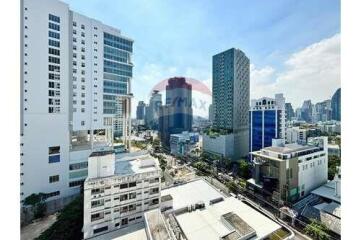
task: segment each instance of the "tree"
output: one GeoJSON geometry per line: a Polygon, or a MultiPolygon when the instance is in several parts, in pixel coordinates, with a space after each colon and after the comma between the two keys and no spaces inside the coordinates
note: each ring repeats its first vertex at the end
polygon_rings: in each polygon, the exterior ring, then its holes
{"type": "Polygon", "coordinates": [[[36,194],[34,193],[24,199],[24,205],[30,205],[32,206],[32,210],[34,215],[34,219],[36,219],[44,217],[46,210],[45,198],[45,194],[44,193],[40,193],[36,194]]]}
{"type": "Polygon", "coordinates": [[[328,179],[331,180],[332,180],[337,172],[337,167],[341,165],[341,160],[339,156],[335,156],[333,155],[328,157],[328,179]]]}
{"type": "Polygon", "coordinates": [[[311,219],[311,223],[308,224],[304,229],[305,233],[312,237],[313,239],[318,240],[325,240],[329,239],[327,232],[327,227],[323,224],[314,219],[311,219]]]}
{"type": "Polygon", "coordinates": [[[231,192],[238,193],[239,189],[237,184],[233,181],[228,181],[226,184],[226,185],[231,192]]]}
{"type": "Polygon", "coordinates": [[[81,195],[75,199],[62,210],[57,218],[56,222],[49,228],[40,235],[36,240],[47,240],[51,239],[53,240],[76,239],[83,239],[82,229],[83,225],[83,195],[81,195]]]}
{"type": "Polygon", "coordinates": [[[248,179],[250,174],[250,166],[246,161],[242,159],[241,161],[240,159],[239,166],[239,171],[238,171],[240,176],[245,179],[248,179]]]}

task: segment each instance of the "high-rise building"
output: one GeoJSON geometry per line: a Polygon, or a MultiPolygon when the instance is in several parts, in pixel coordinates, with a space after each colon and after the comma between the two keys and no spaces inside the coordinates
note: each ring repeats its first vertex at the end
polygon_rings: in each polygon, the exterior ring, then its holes
{"type": "Polygon", "coordinates": [[[149,128],[154,130],[158,130],[159,126],[159,110],[162,104],[162,95],[156,90],[154,90],[150,98],[148,106],[146,106],[145,111],[145,120],[146,124],[149,128]]]}
{"type": "Polygon", "coordinates": [[[313,104],[312,104],[311,100],[305,100],[303,103],[301,110],[301,119],[309,123],[313,122],[312,121],[313,104]]]}
{"type": "Polygon", "coordinates": [[[166,104],[160,108],[159,121],[159,131],[161,142],[164,147],[170,147],[170,135],[173,134],[181,133],[184,131],[191,131],[192,129],[193,114],[192,107],[192,85],[186,82],[185,78],[181,77],[176,77],[168,79],[168,84],[166,87],[166,104]]]}
{"type": "Polygon", "coordinates": [[[326,100],[315,104],[314,106],[313,117],[313,122],[317,122],[321,121],[323,122],[331,120],[331,112],[332,114],[331,105],[331,100],[326,100]]]}
{"type": "Polygon", "coordinates": [[[249,140],[249,121],[248,117],[250,88],[250,62],[248,57],[239,49],[232,48],[213,56],[212,71],[212,92],[213,96],[212,100],[212,104],[214,111],[214,118],[213,127],[217,129],[222,129],[228,131],[234,135],[233,159],[237,159],[242,156],[247,156],[249,147],[248,148],[249,140]]]}
{"type": "Polygon", "coordinates": [[[44,192],[47,200],[54,200],[79,193],[79,187],[87,176],[87,158],[94,149],[102,149],[111,147],[114,137],[118,136],[123,137],[128,136],[130,129],[130,100],[132,96],[130,87],[133,65],[131,59],[133,44],[133,40],[123,36],[119,30],[70,10],[68,4],[55,0],[21,0],[21,200],[34,193],[44,192]]]}
{"type": "Polygon", "coordinates": [[[286,119],[287,121],[291,121],[295,116],[295,113],[291,103],[285,103],[285,107],[286,119]]]}
{"type": "Polygon", "coordinates": [[[208,118],[211,123],[214,121],[214,109],[212,104],[209,105],[209,109],[208,112],[209,110],[208,114],[209,114],[208,118]]]}
{"type": "Polygon", "coordinates": [[[144,120],[145,118],[145,113],[146,103],[145,105],[144,101],[139,101],[138,104],[136,112],[136,119],[139,120],[144,120]]]}
{"type": "Polygon", "coordinates": [[[332,115],[332,120],[342,121],[341,120],[341,88],[340,88],[336,90],[336,91],[332,97],[331,101],[332,115]]]}
{"type": "Polygon", "coordinates": [[[265,97],[255,100],[251,100],[251,105],[249,113],[250,130],[250,142],[249,144],[250,148],[250,152],[258,150],[272,145],[272,139],[285,139],[285,99],[282,94],[276,94],[275,98],[271,98],[265,97]]]}

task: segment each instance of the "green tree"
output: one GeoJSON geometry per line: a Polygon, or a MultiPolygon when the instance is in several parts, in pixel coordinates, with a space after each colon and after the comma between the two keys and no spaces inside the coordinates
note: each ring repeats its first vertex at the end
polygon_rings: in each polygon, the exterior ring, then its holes
{"type": "Polygon", "coordinates": [[[242,159],[241,161],[240,159],[239,166],[239,172],[238,170],[240,177],[241,177],[245,179],[248,179],[250,174],[250,166],[246,161],[242,159]]]}
{"type": "Polygon", "coordinates": [[[228,181],[226,184],[226,185],[231,192],[238,193],[239,189],[239,186],[233,181],[228,181]]]}
{"type": "Polygon", "coordinates": [[[332,180],[337,172],[337,167],[341,165],[341,160],[339,156],[335,156],[333,155],[328,157],[328,179],[331,180],[332,180]]]}
{"type": "Polygon", "coordinates": [[[305,233],[312,237],[313,239],[318,240],[325,240],[329,239],[327,232],[328,231],[326,226],[323,224],[314,219],[312,219],[310,224],[307,225],[304,229],[305,233]]]}
{"type": "Polygon", "coordinates": [[[82,229],[83,225],[83,195],[81,195],[75,199],[62,210],[57,218],[56,222],[49,228],[40,235],[36,240],[54,240],[77,239],[83,239],[82,229]]]}
{"type": "Polygon", "coordinates": [[[31,205],[33,210],[34,218],[35,219],[41,218],[45,216],[46,208],[45,199],[45,195],[44,193],[40,193],[36,194],[34,193],[24,199],[24,205],[31,205]]]}

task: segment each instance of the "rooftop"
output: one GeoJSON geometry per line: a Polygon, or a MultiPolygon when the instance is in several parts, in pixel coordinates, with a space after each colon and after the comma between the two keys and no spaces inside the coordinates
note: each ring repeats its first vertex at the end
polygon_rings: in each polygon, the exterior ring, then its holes
{"type": "Polygon", "coordinates": [[[225,239],[229,240],[238,239],[237,237],[254,236],[251,240],[262,239],[281,228],[281,226],[244,203],[237,199],[232,197],[227,197],[224,201],[208,206],[204,209],[177,215],[176,218],[188,240],[202,239],[213,240],[225,239]],[[223,216],[230,224],[225,224],[222,220],[223,216]],[[235,230],[237,234],[234,233],[235,230]]]}
{"type": "Polygon", "coordinates": [[[287,144],[283,147],[279,147],[273,146],[264,148],[264,150],[272,151],[273,152],[285,154],[299,151],[303,151],[308,150],[317,149],[317,147],[306,145],[302,145],[293,143],[291,144],[287,144]]]}
{"type": "Polygon", "coordinates": [[[197,180],[193,181],[186,184],[180,185],[162,190],[161,193],[162,196],[169,195],[173,198],[173,209],[179,209],[196,203],[202,201],[207,205],[209,204],[209,201],[218,198],[225,197],[212,186],[202,179],[197,180]]]}
{"type": "Polygon", "coordinates": [[[331,181],[327,183],[316,189],[312,191],[312,195],[313,194],[320,196],[324,198],[330,199],[336,202],[341,203],[341,196],[336,196],[335,191],[335,181],[331,181]]]}
{"type": "Polygon", "coordinates": [[[115,164],[115,174],[118,175],[128,175],[136,173],[141,173],[155,171],[160,169],[159,166],[158,160],[151,156],[145,151],[137,151],[139,152],[122,154],[117,155],[117,158],[115,164]]]}

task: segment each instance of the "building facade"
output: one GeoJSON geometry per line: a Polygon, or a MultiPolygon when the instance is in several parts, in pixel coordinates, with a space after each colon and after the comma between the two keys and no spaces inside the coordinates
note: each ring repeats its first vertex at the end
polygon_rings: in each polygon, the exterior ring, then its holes
{"type": "Polygon", "coordinates": [[[249,131],[250,135],[249,139],[250,152],[259,150],[272,145],[272,139],[285,139],[285,99],[282,94],[276,94],[274,98],[263,98],[251,101],[251,105],[249,113],[249,118],[250,126],[249,131]]]}
{"type": "Polygon", "coordinates": [[[340,88],[336,90],[336,91],[332,97],[331,101],[332,115],[332,120],[341,121],[341,88],[340,88]]]}
{"type": "Polygon", "coordinates": [[[213,56],[212,67],[212,103],[214,114],[213,128],[228,130],[234,135],[233,159],[237,159],[248,154],[249,134],[249,117],[248,113],[249,109],[250,82],[250,62],[248,57],[239,49],[232,48],[213,56]]]}
{"type": "Polygon", "coordinates": [[[312,104],[311,100],[305,100],[303,103],[301,110],[301,120],[303,120],[307,122],[307,123],[311,123],[312,121],[313,104],[312,104]]]}
{"type": "Polygon", "coordinates": [[[117,155],[117,160],[113,151],[101,151],[92,153],[89,158],[89,175],[84,184],[84,224],[83,228],[84,234],[84,240],[95,236],[126,227],[139,222],[144,222],[143,216],[145,211],[152,209],[159,208],[160,204],[160,188],[161,184],[160,179],[161,170],[157,160],[144,152],[138,152],[127,154],[117,155]]]}
{"type": "Polygon", "coordinates": [[[291,103],[285,103],[285,110],[286,116],[286,120],[289,121],[293,120],[295,116],[295,113],[291,103]]]}
{"type": "Polygon", "coordinates": [[[159,132],[161,141],[163,147],[170,148],[170,134],[178,134],[184,131],[192,131],[193,114],[192,105],[192,85],[186,82],[185,78],[181,77],[175,77],[168,79],[168,84],[166,87],[166,104],[160,108],[159,121],[159,132]]]}
{"type": "Polygon", "coordinates": [[[139,101],[138,104],[136,112],[136,119],[139,120],[144,120],[145,118],[145,113],[146,103],[145,105],[144,101],[139,101]]]}
{"type": "Polygon", "coordinates": [[[267,147],[258,151],[252,152],[254,167],[254,174],[253,178],[249,179],[247,183],[249,188],[254,191],[258,191],[271,196],[274,200],[279,201],[294,202],[307,195],[313,190],[327,182],[328,176],[328,146],[327,137],[319,137],[317,138],[309,138],[307,144],[302,145],[298,144],[285,144],[274,141],[273,147],[267,147]]]}
{"type": "Polygon", "coordinates": [[[87,159],[92,150],[111,147],[113,140],[116,135],[124,137],[128,135],[130,130],[130,116],[131,84],[133,64],[131,60],[133,41],[123,36],[119,30],[70,10],[68,4],[55,0],[21,0],[21,7],[21,158],[21,200],[34,193],[45,192],[47,200],[53,200],[73,195],[79,193],[79,187],[87,176],[87,159]]]}
{"type": "Polygon", "coordinates": [[[287,128],[286,129],[286,143],[292,143],[305,144],[307,141],[307,129],[302,128],[298,127],[289,127],[287,128]]]}
{"type": "Polygon", "coordinates": [[[162,95],[156,90],[154,90],[150,98],[149,103],[146,107],[145,110],[145,122],[149,129],[158,130],[159,126],[159,110],[162,105],[162,95]]]}

